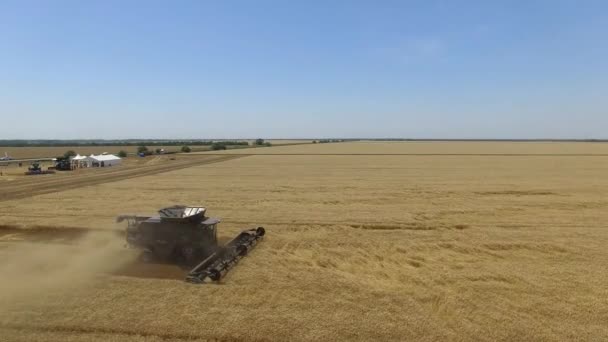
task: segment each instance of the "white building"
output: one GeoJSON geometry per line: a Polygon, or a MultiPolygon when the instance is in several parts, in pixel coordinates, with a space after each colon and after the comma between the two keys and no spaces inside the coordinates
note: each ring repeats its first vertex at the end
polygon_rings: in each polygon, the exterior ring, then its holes
{"type": "Polygon", "coordinates": [[[121,164],[122,160],[120,157],[111,154],[107,154],[103,153],[105,154],[97,155],[92,154],[89,156],[82,156],[78,155],[72,158],[72,164],[76,167],[108,167],[117,165],[121,164]]]}
{"type": "Polygon", "coordinates": [[[110,154],[105,154],[97,155],[97,156],[92,154],[92,155],[88,157],[91,162],[91,166],[104,167],[114,166],[120,164],[122,160],[120,157],[110,154]]]}
{"type": "Polygon", "coordinates": [[[82,156],[79,154],[77,154],[77,155],[71,158],[72,169],[73,168],[79,168],[88,167],[88,160],[87,162],[88,157],[86,156],[82,156]]]}

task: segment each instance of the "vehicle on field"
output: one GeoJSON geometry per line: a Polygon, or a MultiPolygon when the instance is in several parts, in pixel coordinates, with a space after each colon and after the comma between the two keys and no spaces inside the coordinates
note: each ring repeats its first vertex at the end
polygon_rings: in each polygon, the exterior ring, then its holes
{"type": "Polygon", "coordinates": [[[126,236],[128,247],[142,250],[142,259],[147,262],[155,260],[169,261],[182,265],[193,266],[185,280],[194,283],[203,283],[207,278],[214,281],[218,281],[243,257],[250,251],[265,234],[264,228],[260,227],[244,230],[225,245],[219,245],[217,237],[217,227],[220,222],[217,218],[206,217],[206,208],[198,206],[187,206],[178,205],[158,210],[159,216],[121,215],[117,217],[117,222],[127,221],[126,236]]]}
{"type": "Polygon", "coordinates": [[[56,173],[52,170],[43,170],[41,166],[39,161],[35,161],[31,163],[32,164],[28,167],[28,171],[25,172],[25,175],[34,175],[51,174],[56,173]]]}
{"type": "Polygon", "coordinates": [[[71,161],[69,157],[62,156],[54,158],[54,168],[55,170],[64,171],[71,171],[72,169],[72,165],[71,161]]]}

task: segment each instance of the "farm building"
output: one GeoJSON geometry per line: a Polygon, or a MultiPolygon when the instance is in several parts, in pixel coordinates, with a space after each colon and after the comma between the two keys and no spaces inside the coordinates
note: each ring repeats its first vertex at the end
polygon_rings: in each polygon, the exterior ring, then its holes
{"type": "Polygon", "coordinates": [[[75,157],[71,158],[71,162],[73,167],[86,167],[86,161],[88,157],[86,156],[82,156],[79,154],[78,153],[75,157]]]}
{"type": "Polygon", "coordinates": [[[87,158],[91,161],[91,166],[96,167],[106,167],[118,165],[122,162],[121,158],[111,154],[105,154],[97,155],[97,156],[92,154],[92,155],[87,158]]]}
{"type": "Polygon", "coordinates": [[[110,154],[106,154],[96,155],[92,154],[89,156],[82,156],[78,155],[72,158],[72,163],[75,167],[79,168],[86,167],[108,167],[117,165],[121,164],[122,160],[120,157],[110,154]]]}

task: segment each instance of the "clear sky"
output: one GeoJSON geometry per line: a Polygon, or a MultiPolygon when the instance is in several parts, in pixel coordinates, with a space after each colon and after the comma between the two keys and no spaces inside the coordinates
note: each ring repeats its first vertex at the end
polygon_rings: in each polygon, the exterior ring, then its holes
{"type": "Polygon", "coordinates": [[[0,0],[0,139],[37,138],[251,138],[346,137],[461,138],[608,138],[608,1],[523,0],[519,1],[294,1],[151,1],[46,1],[0,0]]]}

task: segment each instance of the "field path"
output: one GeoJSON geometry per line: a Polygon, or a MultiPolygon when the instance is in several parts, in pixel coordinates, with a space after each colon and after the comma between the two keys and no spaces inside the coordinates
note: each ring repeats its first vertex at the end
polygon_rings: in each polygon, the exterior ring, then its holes
{"type": "Polygon", "coordinates": [[[141,166],[124,166],[109,168],[90,170],[90,172],[78,174],[72,174],[58,177],[55,175],[33,176],[13,181],[7,184],[2,184],[0,188],[0,202],[5,201],[78,188],[85,186],[95,185],[105,183],[131,178],[146,176],[181,169],[199,165],[216,163],[243,157],[242,155],[210,155],[208,156],[196,156],[188,157],[166,163],[153,163],[149,165],[141,166]]]}

